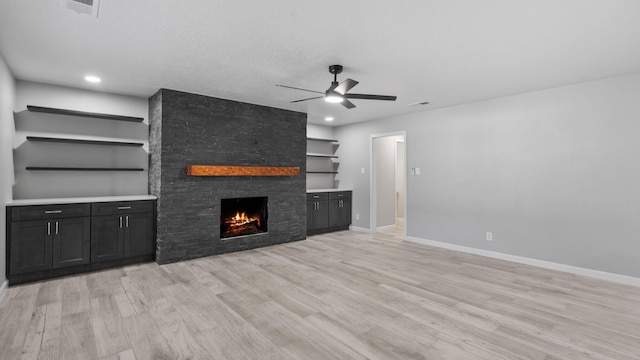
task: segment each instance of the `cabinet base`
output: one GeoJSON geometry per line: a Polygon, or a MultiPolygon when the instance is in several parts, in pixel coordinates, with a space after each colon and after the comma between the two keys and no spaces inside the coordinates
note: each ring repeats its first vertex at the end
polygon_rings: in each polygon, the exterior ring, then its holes
{"type": "Polygon", "coordinates": [[[30,273],[14,275],[8,275],[8,279],[9,285],[13,285],[60,277],[113,268],[143,262],[150,262],[155,260],[155,255],[147,255],[105,262],[82,265],[30,273]]]}

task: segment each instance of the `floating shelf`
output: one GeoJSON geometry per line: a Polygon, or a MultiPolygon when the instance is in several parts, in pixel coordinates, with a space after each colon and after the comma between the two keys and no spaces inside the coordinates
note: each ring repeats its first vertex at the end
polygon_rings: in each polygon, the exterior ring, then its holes
{"type": "Polygon", "coordinates": [[[329,139],[317,138],[307,137],[307,140],[319,141],[328,142],[336,143],[339,141],[334,139],[329,139]]]}
{"type": "Polygon", "coordinates": [[[305,173],[310,174],[338,174],[338,172],[336,171],[308,171],[305,173]]]}
{"type": "Polygon", "coordinates": [[[67,138],[47,137],[31,136],[27,136],[26,139],[30,141],[41,142],[67,143],[85,144],[96,145],[119,146],[138,147],[142,147],[144,144],[141,142],[130,142],[114,141],[98,140],[76,139],[67,138]]]}
{"type": "Polygon", "coordinates": [[[36,112],[54,114],[66,115],[82,117],[95,118],[109,120],[133,122],[143,122],[145,118],[108,114],[87,112],[81,111],[54,108],[44,107],[39,106],[27,105],[27,109],[32,112],[36,112]]]}
{"type": "Polygon", "coordinates": [[[307,153],[306,156],[308,157],[312,157],[329,158],[338,158],[338,156],[336,155],[325,154],[313,153],[307,153]]]}
{"type": "Polygon", "coordinates": [[[109,167],[47,167],[31,166],[27,166],[25,170],[44,171],[144,171],[144,168],[131,168],[109,167]]]}

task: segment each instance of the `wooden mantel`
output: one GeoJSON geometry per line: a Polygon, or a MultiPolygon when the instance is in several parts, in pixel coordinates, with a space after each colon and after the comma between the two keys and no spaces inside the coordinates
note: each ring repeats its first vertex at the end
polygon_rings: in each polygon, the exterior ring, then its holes
{"type": "Polygon", "coordinates": [[[275,167],[253,166],[226,166],[204,165],[187,165],[187,175],[190,176],[298,176],[300,173],[300,167],[275,167]]]}

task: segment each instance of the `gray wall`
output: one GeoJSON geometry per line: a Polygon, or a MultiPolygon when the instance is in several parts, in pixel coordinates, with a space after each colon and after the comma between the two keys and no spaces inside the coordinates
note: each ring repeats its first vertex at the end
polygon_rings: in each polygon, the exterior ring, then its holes
{"type": "Polygon", "coordinates": [[[15,80],[0,53],[0,206],[0,289],[6,278],[6,210],[5,203],[12,200],[13,165],[12,148],[12,142],[14,130],[13,119],[13,114],[15,91],[15,80]]]}
{"type": "Polygon", "coordinates": [[[14,156],[15,174],[14,199],[47,198],[89,196],[136,195],[148,193],[148,107],[148,99],[30,82],[19,81],[16,83],[14,156]],[[142,148],[50,143],[39,143],[26,141],[26,135],[45,136],[61,136],[74,138],[113,139],[124,141],[140,141],[145,144],[142,148]],[[26,105],[32,105],[100,113],[141,117],[146,120],[142,123],[125,122],[30,112],[26,110],[26,105]],[[25,171],[27,165],[54,166],[141,167],[146,169],[142,172],[95,172],[25,171]]]}
{"type": "Polygon", "coordinates": [[[339,177],[342,185],[354,187],[354,214],[360,214],[360,220],[353,220],[354,227],[369,228],[369,171],[361,175],[360,168],[369,166],[369,139],[371,134],[406,130],[407,168],[421,167],[421,176],[408,176],[406,221],[408,236],[614,273],[639,277],[640,191],[640,74],[624,76],[392,118],[340,127],[334,131],[340,143],[341,171],[339,177]],[[494,241],[485,240],[486,231],[493,231],[494,241]]]}

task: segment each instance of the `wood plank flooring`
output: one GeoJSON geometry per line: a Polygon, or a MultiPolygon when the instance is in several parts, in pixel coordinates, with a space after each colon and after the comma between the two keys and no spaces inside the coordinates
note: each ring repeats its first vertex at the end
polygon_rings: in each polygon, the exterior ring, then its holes
{"type": "Polygon", "coordinates": [[[128,359],[529,359],[640,359],[640,288],[401,241],[397,232],[365,234],[347,231],[311,237],[304,241],[160,266],[152,263],[10,287],[0,301],[0,359],[128,359]]]}

